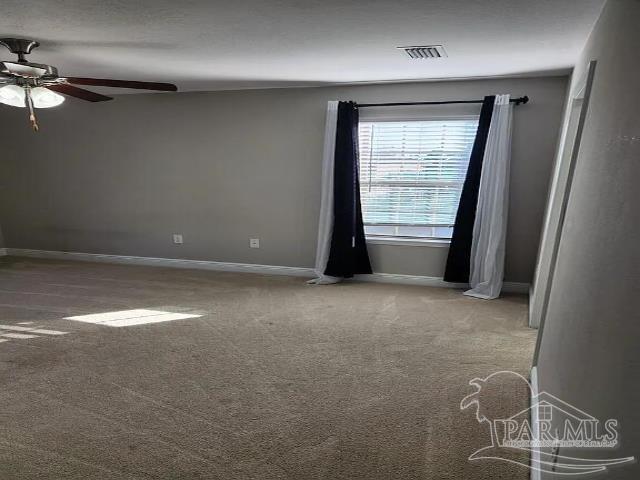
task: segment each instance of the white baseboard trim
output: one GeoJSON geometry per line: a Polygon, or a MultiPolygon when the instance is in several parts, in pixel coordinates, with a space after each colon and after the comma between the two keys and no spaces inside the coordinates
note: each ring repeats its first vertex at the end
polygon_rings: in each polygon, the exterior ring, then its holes
{"type": "Polygon", "coordinates": [[[195,260],[113,255],[73,252],[51,251],[8,248],[8,254],[12,256],[36,258],[72,260],[123,264],[194,269],[201,269],[217,271],[237,272],[306,277],[314,277],[314,270],[310,268],[304,268],[283,266],[265,265],[195,260]]]}
{"type": "MultiPolygon", "coordinates": [[[[166,267],[200,269],[220,271],[277,275],[284,275],[311,278],[315,276],[314,268],[266,265],[224,262],[197,260],[146,257],[54,251],[8,248],[6,253],[12,256],[38,258],[71,260],[166,267]]],[[[468,284],[457,284],[446,282],[441,278],[424,276],[382,273],[376,273],[369,275],[358,275],[355,279],[359,281],[379,283],[387,283],[449,288],[468,288],[468,284]]],[[[503,291],[509,293],[528,293],[529,284],[512,282],[504,282],[503,291]]]]}
{"type": "MultiPolygon", "coordinates": [[[[442,277],[435,277],[412,275],[382,273],[375,273],[371,275],[359,275],[355,277],[356,280],[368,282],[401,284],[410,285],[418,285],[432,287],[452,288],[461,289],[468,289],[469,285],[465,283],[455,283],[445,282],[442,277]]],[[[506,293],[528,293],[530,284],[514,282],[504,282],[502,291],[506,293]]]]}
{"type": "Polygon", "coordinates": [[[534,316],[534,299],[533,284],[531,284],[528,293],[529,298],[528,319],[528,324],[530,328],[535,329],[539,329],[540,319],[534,316]]]}
{"type": "Polygon", "coordinates": [[[418,285],[432,287],[455,288],[468,288],[468,284],[461,284],[445,282],[441,277],[435,277],[412,275],[399,274],[381,273],[374,273],[370,275],[357,275],[353,278],[358,281],[361,281],[377,283],[386,283],[410,285],[418,285]]]}
{"type": "Polygon", "coordinates": [[[0,257],[3,256],[7,256],[8,254],[8,252],[6,248],[0,248],[0,257]]]}
{"type": "MultiPolygon", "coordinates": [[[[539,393],[538,374],[536,365],[531,370],[530,378],[531,390],[531,396],[530,403],[532,406],[539,393]]],[[[538,418],[538,412],[537,408],[530,408],[531,416],[530,421],[531,423],[533,438],[539,438],[540,434],[538,418]]],[[[540,465],[541,454],[540,447],[532,448],[531,461],[531,466],[540,465]]],[[[541,473],[539,469],[531,467],[530,480],[541,480],[541,473]]]]}

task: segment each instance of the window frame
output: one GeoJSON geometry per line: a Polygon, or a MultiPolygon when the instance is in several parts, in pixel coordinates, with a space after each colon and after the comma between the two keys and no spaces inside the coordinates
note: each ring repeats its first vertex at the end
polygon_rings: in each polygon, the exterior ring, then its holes
{"type": "MultiPolygon", "coordinates": [[[[370,123],[419,122],[438,121],[473,120],[479,123],[479,113],[441,114],[428,114],[422,113],[417,115],[396,113],[388,115],[380,114],[360,117],[359,123],[370,123]]],[[[438,247],[449,247],[452,238],[440,237],[433,237],[390,235],[381,235],[371,234],[366,232],[367,223],[363,220],[365,231],[365,239],[368,244],[379,245],[429,246],[438,247]]],[[[360,145],[358,148],[358,154],[360,157],[360,145]]],[[[407,224],[401,226],[410,227],[411,225],[407,224]]],[[[368,224],[371,226],[376,226],[376,224],[368,224]]]]}

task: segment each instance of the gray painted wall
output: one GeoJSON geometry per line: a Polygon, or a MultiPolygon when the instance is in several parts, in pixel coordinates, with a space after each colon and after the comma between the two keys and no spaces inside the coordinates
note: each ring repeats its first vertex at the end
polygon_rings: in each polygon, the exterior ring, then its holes
{"type": "MultiPolygon", "coordinates": [[[[30,132],[23,110],[0,108],[5,175],[0,181],[0,218],[8,247],[210,260],[309,267],[314,263],[319,207],[321,161],[326,101],[336,99],[350,99],[362,102],[463,99],[477,99],[493,93],[529,94],[532,103],[516,108],[514,123],[511,205],[507,239],[506,280],[524,282],[531,281],[567,83],[566,77],[510,79],[201,93],[126,95],[106,104],[85,104],[71,99],[58,109],[40,112],[41,133],[30,132]],[[172,246],[171,233],[184,233],[185,245],[172,246]],[[260,237],[261,249],[248,249],[249,237],[260,237]]],[[[371,245],[374,268],[377,272],[442,276],[447,250],[441,247],[371,245]]]]}
{"type": "MultiPolygon", "coordinates": [[[[596,75],[567,210],[567,221],[563,231],[547,317],[542,337],[538,369],[541,388],[601,419],[618,418],[622,431],[622,447],[612,452],[580,451],[579,456],[597,458],[607,457],[640,456],[640,387],[638,383],[640,368],[640,292],[638,286],[640,278],[640,207],[637,184],[640,177],[640,68],[637,51],[640,44],[640,2],[636,0],[613,0],[608,3],[586,47],[574,78],[581,78],[590,60],[598,60],[596,75]]],[[[620,480],[640,478],[640,466],[636,464],[612,469],[610,477],[620,480]]],[[[565,456],[576,452],[560,451],[565,456]]]]}

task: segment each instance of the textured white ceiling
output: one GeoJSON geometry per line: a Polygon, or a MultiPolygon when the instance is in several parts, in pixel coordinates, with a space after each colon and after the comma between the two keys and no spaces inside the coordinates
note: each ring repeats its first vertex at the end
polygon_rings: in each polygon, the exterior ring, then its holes
{"type": "MultiPolygon", "coordinates": [[[[30,56],[31,61],[56,65],[63,75],[87,76],[176,82],[181,90],[206,90],[327,84],[535,74],[565,71],[572,66],[601,10],[604,0],[233,0],[3,0],[0,18],[0,36],[19,36],[39,40],[43,45],[30,56]],[[443,44],[450,58],[434,60],[410,60],[395,46],[443,44]]],[[[4,48],[0,53],[0,60],[13,58],[4,48]]]]}

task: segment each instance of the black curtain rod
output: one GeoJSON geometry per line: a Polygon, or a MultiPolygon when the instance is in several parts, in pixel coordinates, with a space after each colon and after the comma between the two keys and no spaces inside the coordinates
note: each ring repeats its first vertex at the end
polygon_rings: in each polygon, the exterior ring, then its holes
{"type": "MultiPolygon", "coordinates": [[[[408,102],[384,103],[357,104],[358,108],[374,107],[397,106],[427,105],[459,104],[476,104],[483,103],[483,100],[459,100],[455,101],[438,101],[416,102],[408,102]]],[[[529,97],[525,95],[525,96],[517,98],[511,99],[510,102],[516,105],[525,104],[529,102],[529,97]]]]}

